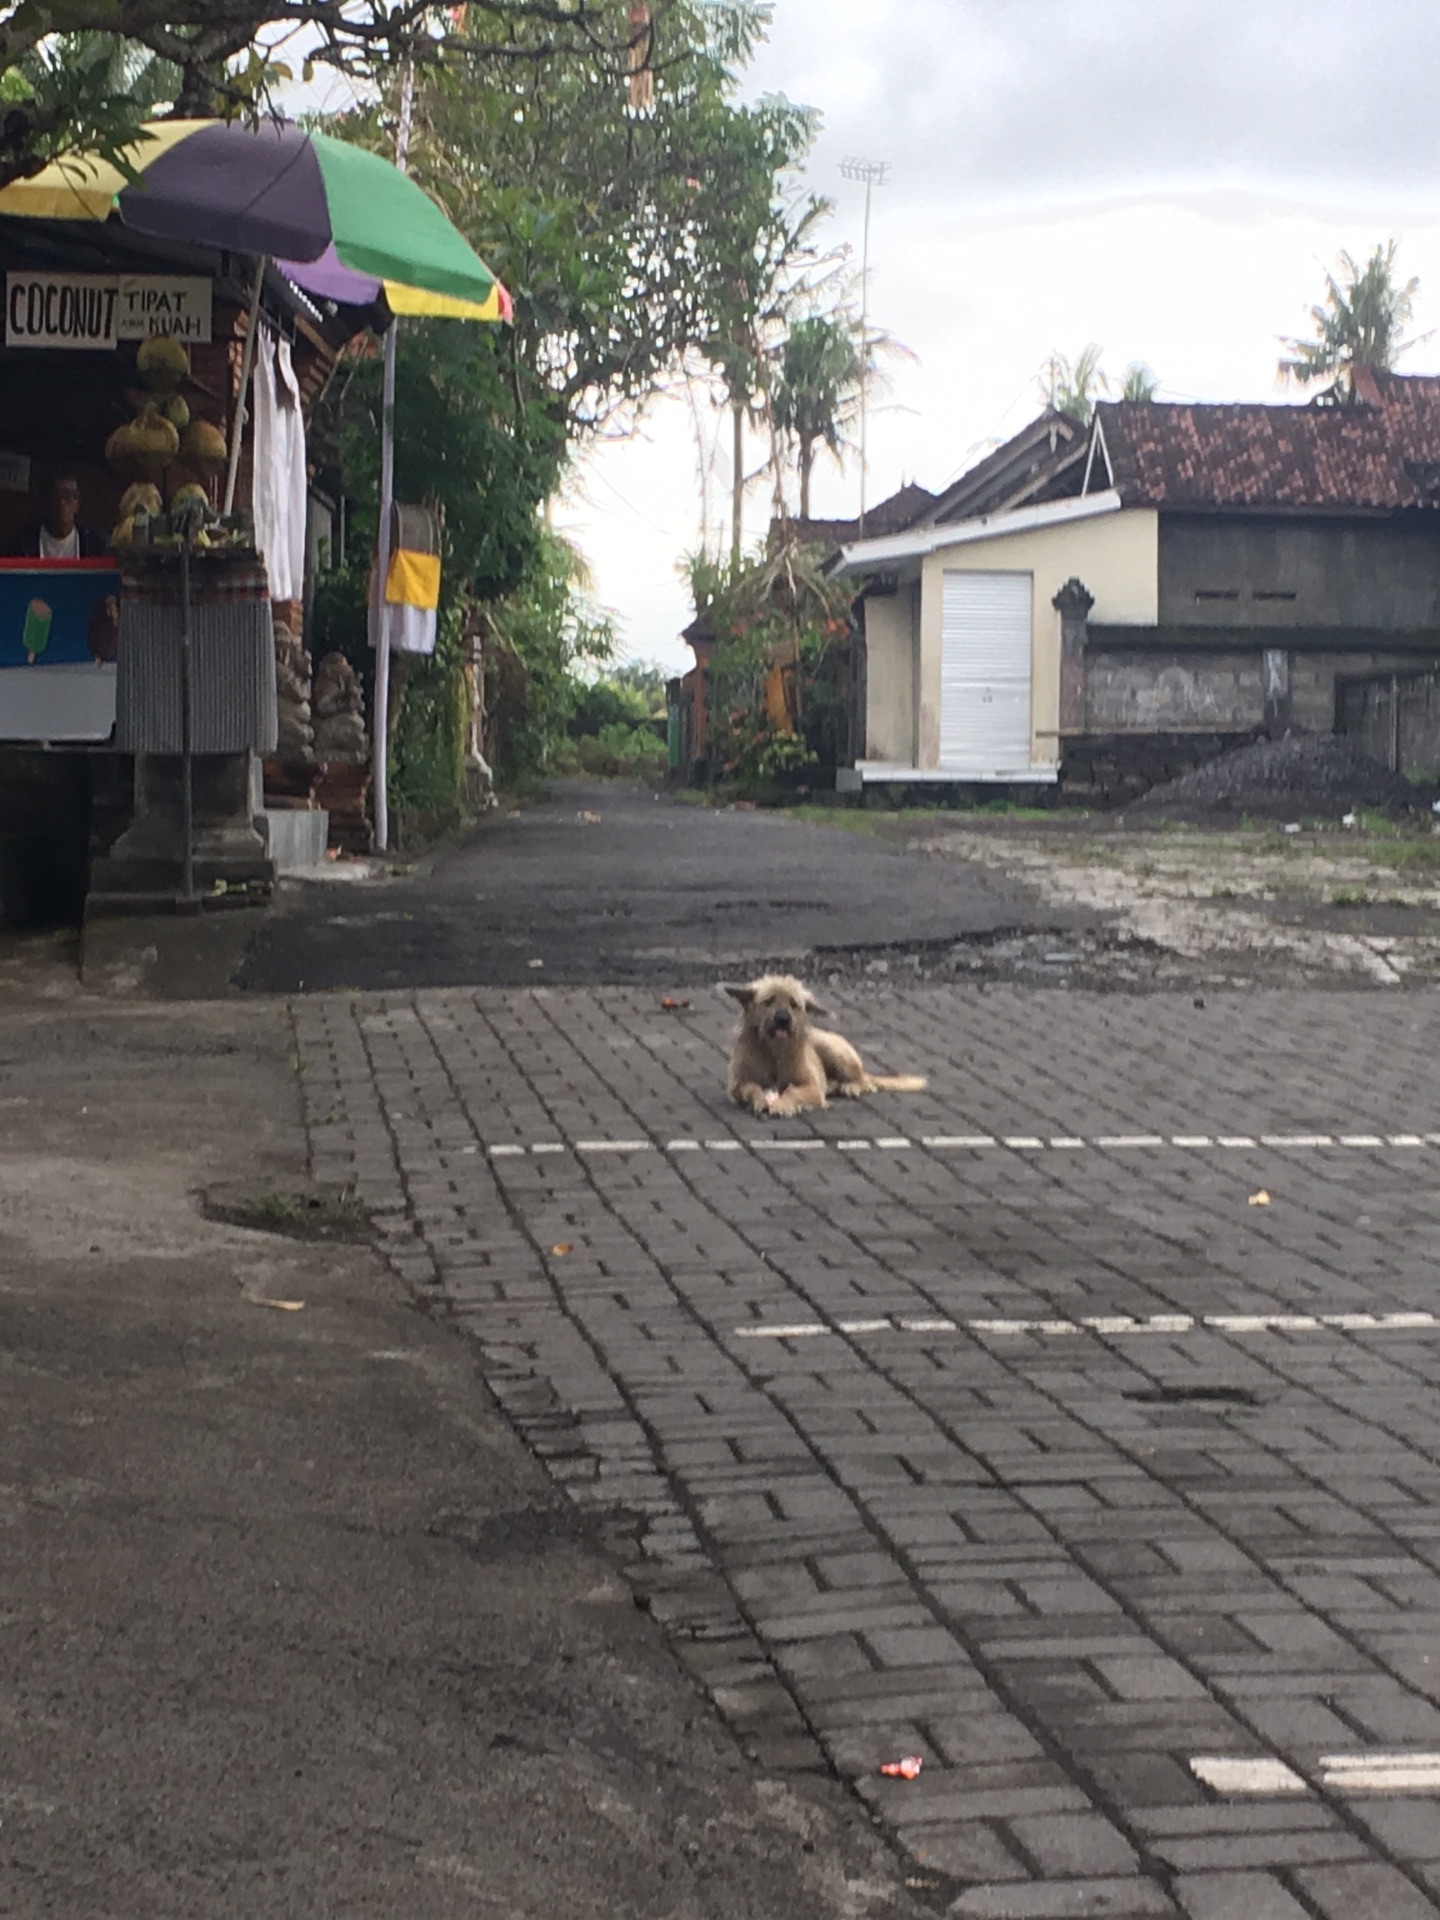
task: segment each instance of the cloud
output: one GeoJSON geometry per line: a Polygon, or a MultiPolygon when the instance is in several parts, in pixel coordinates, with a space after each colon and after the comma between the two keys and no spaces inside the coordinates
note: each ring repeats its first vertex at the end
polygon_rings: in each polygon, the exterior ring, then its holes
{"type": "Polygon", "coordinates": [[[961,194],[972,211],[1147,190],[1266,184],[1278,191],[1396,197],[1440,207],[1440,117],[1434,114],[1432,76],[1440,62],[1440,11],[1420,0],[1314,0],[1302,10],[1271,0],[918,0],[833,0],[822,19],[812,0],[779,0],[771,42],[755,69],[755,81],[821,107],[826,123],[816,157],[823,169],[851,146],[888,160],[913,201],[940,203],[961,194]]]}

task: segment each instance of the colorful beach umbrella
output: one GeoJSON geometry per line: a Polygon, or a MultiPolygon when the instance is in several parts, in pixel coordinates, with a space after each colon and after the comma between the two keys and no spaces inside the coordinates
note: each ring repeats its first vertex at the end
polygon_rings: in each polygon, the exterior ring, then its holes
{"type": "Polygon", "coordinates": [[[97,155],[69,155],[0,190],[0,216],[103,221],[115,212],[127,226],[150,237],[274,257],[284,272],[313,294],[366,305],[383,289],[392,312],[494,321],[511,317],[511,297],[440,208],[407,176],[377,153],[285,121],[247,124],[206,119],[148,122],[146,136],[126,154],[136,179],[97,155]]]}

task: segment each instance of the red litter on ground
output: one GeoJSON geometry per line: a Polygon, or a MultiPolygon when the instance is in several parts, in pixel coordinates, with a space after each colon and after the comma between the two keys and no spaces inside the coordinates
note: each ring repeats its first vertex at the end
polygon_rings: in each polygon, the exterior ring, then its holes
{"type": "Polygon", "coordinates": [[[878,1770],[882,1775],[899,1778],[909,1781],[914,1780],[921,1772],[923,1765],[923,1759],[917,1756],[908,1756],[892,1762],[882,1764],[878,1770]]]}

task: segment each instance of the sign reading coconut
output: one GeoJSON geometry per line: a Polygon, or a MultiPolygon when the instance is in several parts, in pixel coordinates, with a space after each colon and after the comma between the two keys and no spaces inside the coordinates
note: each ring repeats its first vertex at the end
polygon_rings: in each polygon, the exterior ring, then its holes
{"type": "Polygon", "coordinates": [[[11,347],[112,350],[123,340],[165,336],[191,343],[208,343],[212,337],[213,285],[207,278],[185,276],[72,274],[13,271],[6,274],[5,341],[11,347]]]}

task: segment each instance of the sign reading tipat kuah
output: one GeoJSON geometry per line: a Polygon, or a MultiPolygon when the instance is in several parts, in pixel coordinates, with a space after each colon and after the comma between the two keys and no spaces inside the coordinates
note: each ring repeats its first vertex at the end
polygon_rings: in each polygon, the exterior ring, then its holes
{"type": "Polygon", "coordinates": [[[206,278],[186,276],[65,274],[12,271],[6,275],[5,343],[13,347],[109,350],[122,341],[163,333],[191,343],[211,341],[213,284],[206,278]]]}
{"type": "Polygon", "coordinates": [[[212,284],[210,279],[195,277],[133,275],[120,277],[117,329],[119,339],[139,339],[155,335],[168,335],[190,343],[209,343],[212,337],[212,284]]]}

